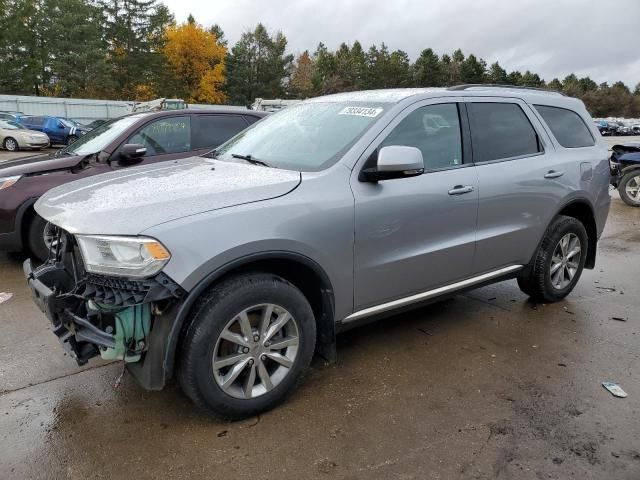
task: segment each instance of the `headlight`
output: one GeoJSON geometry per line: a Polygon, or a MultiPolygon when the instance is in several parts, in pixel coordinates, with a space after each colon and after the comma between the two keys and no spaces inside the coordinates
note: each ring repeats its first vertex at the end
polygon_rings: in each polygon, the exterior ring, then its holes
{"type": "Polygon", "coordinates": [[[18,176],[4,177],[0,178],[0,190],[11,187],[13,185],[21,178],[21,175],[16,175],[18,176]]]}
{"type": "Polygon", "coordinates": [[[85,265],[85,269],[92,273],[140,278],[156,274],[167,263],[171,256],[167,249],[159,242],[153,239],[144,237],[131,237],[88,235],[77,235],[76,238],[80,248],[85,265]]]}

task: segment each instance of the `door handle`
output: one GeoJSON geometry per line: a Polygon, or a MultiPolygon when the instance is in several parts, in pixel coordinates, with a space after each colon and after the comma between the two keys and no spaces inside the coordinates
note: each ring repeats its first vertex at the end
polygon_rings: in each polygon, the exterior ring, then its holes
{"type": "Polygon", "coordinates": [[[552,179],[560,177],[565,173],[562,171],[549,170],[544,176],[544,178],[548,179],[552,179]]]}
{"type": "Polygon", "coordinates": [[[473,191],[475,187],[471,186],[457,185],[450,190],[448,192],[449,195],[459,195],[469,193],[473,191]]]}

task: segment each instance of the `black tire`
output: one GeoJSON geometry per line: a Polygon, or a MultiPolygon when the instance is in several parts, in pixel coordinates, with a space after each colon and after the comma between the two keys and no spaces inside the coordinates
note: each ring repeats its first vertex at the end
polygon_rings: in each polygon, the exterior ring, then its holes
{"type": "Polygon", "coordinates": [[[520,289],[534,300],[551,303],[561,300],[571,292],[577,283],[583,270],[588,250],[588,235],[582,223],[573,217],[557,216],[548,227],[531,263],[520,272],[517,279],[520,289]],[[553,285],[551,277],[551,265],[554,252],[561,239],[569,234],[574,234],[580,241],[580,255],[577,270],[566,286],[559,288],[553,285]]]}
{"type": "Polygon", "coordinates": [[[8,151],[14,152],[19,150],[19,146],[17,141],[14,138],[10,137],[6,137],[3,143],[3,147],[8,151]]]}
{"type": "Polygon", "coordinates": [[[30,254],[37,259],[43,262],[48,258],[49,252],[49,247],[45,242],[44,237],[45,231],[47,228],[48,222],[41,217],[36,212],[34,215],[28,227],[27,236],[27,244],[30,254]]]}
{"type": "Polygon", "coordinates": [[[79,137],[75,135],[69,135],[66,140],[66,145],[70,145],[76,141],[77,141],[79,137]]]}
{"type": "Polygon", "coordinates": [[[194,307],[192,321],[184,335],[181,345],[178,370],[178,380],[184,392],[195,404],[206,412],[220,419],[234,420],[250,417],[272,408],[287,399],[300,383],[310,363],[315,349],[316,327],[313,312],[307,300],[300,290],[282,278],[275,275],[264,273],[249,273],[230,278],[215,286],[199,300],[194,307]],[[239,313],[253,306],[267,303],[278,305],[290,312],[297,328],[299,344],[296,356],[288,372],[273,389],[253,398],[237,398],[224,391],[214,378],[213,355],[222,332],[239,313]]]}
{"type": "Polygon", "coordinates": [[[635,207],[640,207],[640,196],[636,199],[632,198],[629,194],[626,189],[628,183],[634,181],[636,185],[640,186],[640,170],[636,169],[625,174],[620,181],[618,185],[618,190],[621,198],[627,205],[635,207]]]}

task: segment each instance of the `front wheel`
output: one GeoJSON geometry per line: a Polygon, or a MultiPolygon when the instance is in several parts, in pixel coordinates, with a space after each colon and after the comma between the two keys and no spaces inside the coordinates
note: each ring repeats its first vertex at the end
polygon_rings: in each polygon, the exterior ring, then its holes
{"type": "Polygon", "coordinates": [[[67,137],[66,141],[66,145],[70,145],[79,139],[78,138],[76,135],[71,135],[67,137]]]}
{"type": "Polygon", "coordinates": [[[640,207],[640,170],[636,170],[626,173],[619,182],[618,189],[621,199],[628,205],[636,207],[640,207]]]}
{"type": "Polygon", "coordinates": [[[588,236],[582,223],[573,217],[557,216],[548,228],[532,262],[518,276],[518,284],[521,290],[535,300],[550,302],[556,302],[566,297],[573,289],[577,283],[583,270],[588,249],[588,236]]]}
{"type": "Polygon", "coordinates": [[[51,248],[55,242],[57,237],[56,227],[35,213],[28,228],[28,236],[27,241],[30,253],[39,260],[43,262],[47,260],[51,248]]]}
{"type": "Polygon", "coordinates": [[[17,142],[14,138],[10,137],[8,137],[4,140],[3,144],[4,148],[8,151],[14,152],[18,150],[19,146],[17,142]]]}
{"type": "Polygon", "coordinates": [[[310,363],[315,349],[316,332],[314,315],[306,298],[296,287],[280,277],[264,273],[253,273],[231,278],[216,286],[198,302],[194,309],[194,317],[183,339],[179,368],[179,380],[183,390],[198,407],[219,418],[234,420],[252,416],[269,409],[284,401],[297,387],[310,363]]]}

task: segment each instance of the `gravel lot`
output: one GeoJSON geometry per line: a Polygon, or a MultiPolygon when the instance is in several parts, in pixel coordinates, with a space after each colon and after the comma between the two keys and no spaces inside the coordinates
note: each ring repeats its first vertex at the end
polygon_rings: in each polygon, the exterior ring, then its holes
{"type": "Polygon", "coordinates": [[[0,307],[0,478],[120,478],[347,479],[640,479],[640,332],[638,274],[640,267],[640,209],[628,208],[613,191],[609,221],[600,244],[596,270],[586,271],[574,292],[564,302],[548,305],[530,303],[512,280],[476,290],[437,304],[340,335],[337,364],[327,365],[317,358],[302,388],[283,407],[240,423],[220,423],[199,413],[174,385],[162,392],[144,392],[127,375],[118,391],[112,386],[121,369],[119,364],[93,363],[81,370],[63,352],[44,318],[33,304],[24,283],[20,256],[0,254],[0,290],[14,295],[0,307]],[[630,395],[625,399],[615,398],[600,385],[602,381],[617,381],[630,395]]]}

